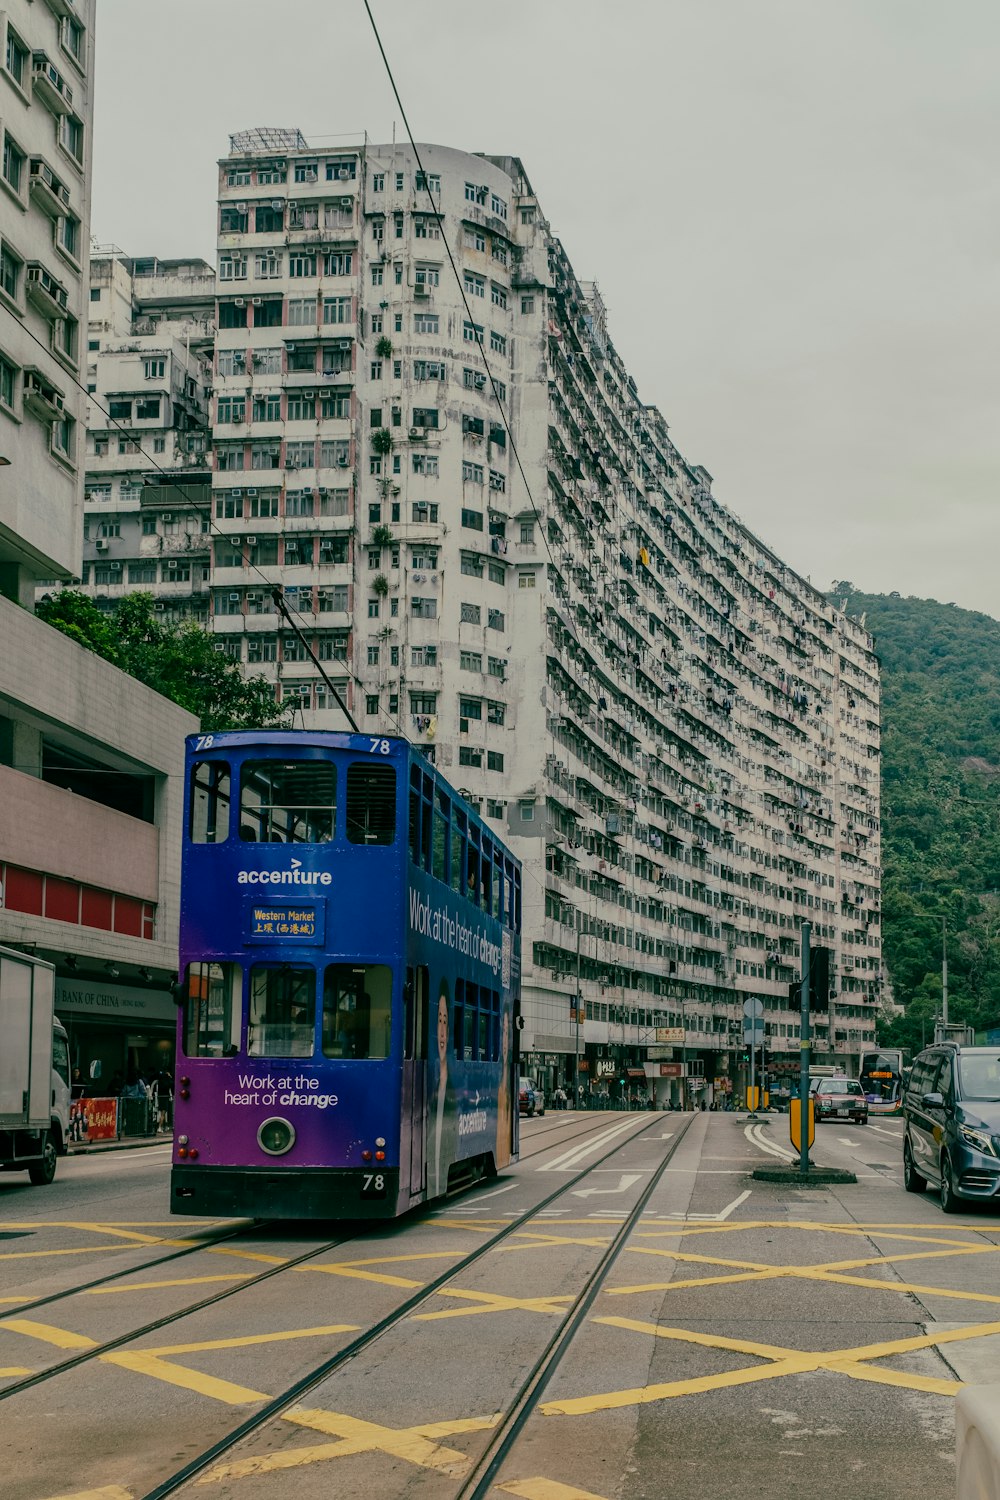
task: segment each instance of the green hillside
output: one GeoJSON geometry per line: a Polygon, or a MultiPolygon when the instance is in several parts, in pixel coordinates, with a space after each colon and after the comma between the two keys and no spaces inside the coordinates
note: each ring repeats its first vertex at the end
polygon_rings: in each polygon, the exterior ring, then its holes
{"type": "Polygon", "coordinates": [[[882,666],[883,712],[882,811],[884,952],[895,999],[907,1006],[906,1016],[878,1033],[882,1043],[918,1047],[924,1034],[929,1040],[941,997],[942,921],[948,934],[949,1019],[969,1021],[979,1029],[1000,1026],[1000,622],[988,616],[931,600],[859,593],[842,582],[829,595],[839,605],[846,597],[848,613],[864,620],[874,637],[882,666]]]}

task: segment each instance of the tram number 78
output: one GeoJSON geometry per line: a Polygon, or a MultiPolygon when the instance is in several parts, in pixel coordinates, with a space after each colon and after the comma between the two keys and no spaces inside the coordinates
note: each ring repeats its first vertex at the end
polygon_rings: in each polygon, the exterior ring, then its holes
{"type": "Polygon", "coordinates": [[[366,1174],[363,1177],[361,1192],[361,1198],[384,1198],[386,1194],[386,1182],[384,1174],[366,1174]]]}

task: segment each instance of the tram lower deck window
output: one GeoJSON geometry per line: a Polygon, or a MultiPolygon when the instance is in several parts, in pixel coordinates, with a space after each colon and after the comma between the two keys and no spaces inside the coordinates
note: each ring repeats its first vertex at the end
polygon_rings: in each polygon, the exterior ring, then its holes
{"type": "Polygon", "coordinates": [[[240,965],[232,963],[192,963],[187,968],[184,1004],[184,1051],[187,1056],[217,1057],[231,1055],[239,1050],[241,1017],[242,971],[240,965]]]}
{"type": "Polygon", "coordinates": [[[280,965],[253,967],[250,976],[250,1003],[248,1037],[248,1055],[264,1057],[311,1057],[315,1049],[315,1004],[316,974],[313,969],[280,965]]]}
{"type": "Polygon", "coordinates": [[[326,1057],[377,1059],[389,1057],[391,1038],[392,970],[387,966],[339,964],[327,967],[324,984],[322,1039],[323,1052],[326,1057]]]}

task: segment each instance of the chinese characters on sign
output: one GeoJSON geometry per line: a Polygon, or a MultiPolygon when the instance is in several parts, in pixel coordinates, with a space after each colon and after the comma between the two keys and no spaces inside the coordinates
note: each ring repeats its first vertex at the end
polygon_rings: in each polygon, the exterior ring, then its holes
{"type": "Polygon", "coordinates": [[[251,937],[296,938],[314,939],[317,935],[317,914],[315,906],[255,906],[251,908],[250,933],[251,937]]]}

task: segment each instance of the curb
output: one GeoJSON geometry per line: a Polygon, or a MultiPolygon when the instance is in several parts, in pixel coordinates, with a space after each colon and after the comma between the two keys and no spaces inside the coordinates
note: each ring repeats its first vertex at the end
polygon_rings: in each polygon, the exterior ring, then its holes
{"type": "Polygon", "coordinates": [[[806,1189],[819,1188],[837,1184],[856,1184],[857,1178],[854,1172],[848,1170],[829,1167],[810,1167],[807,1175],[802,1174],[798,1167],[777,1165],[773,1167],[761,1166],[754,1169],[751,1175],[754,1180],[798,1186],[806,1189]]]}
{"type": "Polygon", "coordinates": [[[125,1138],[113,1141],[85,1143],[71,1143],[66,1154],[70,1156],[96,1154],[112,1151],[140,1148],[162,1145],[172,1145],[173,1137],[171,1132],[147,1137],[125,1138]]]}

